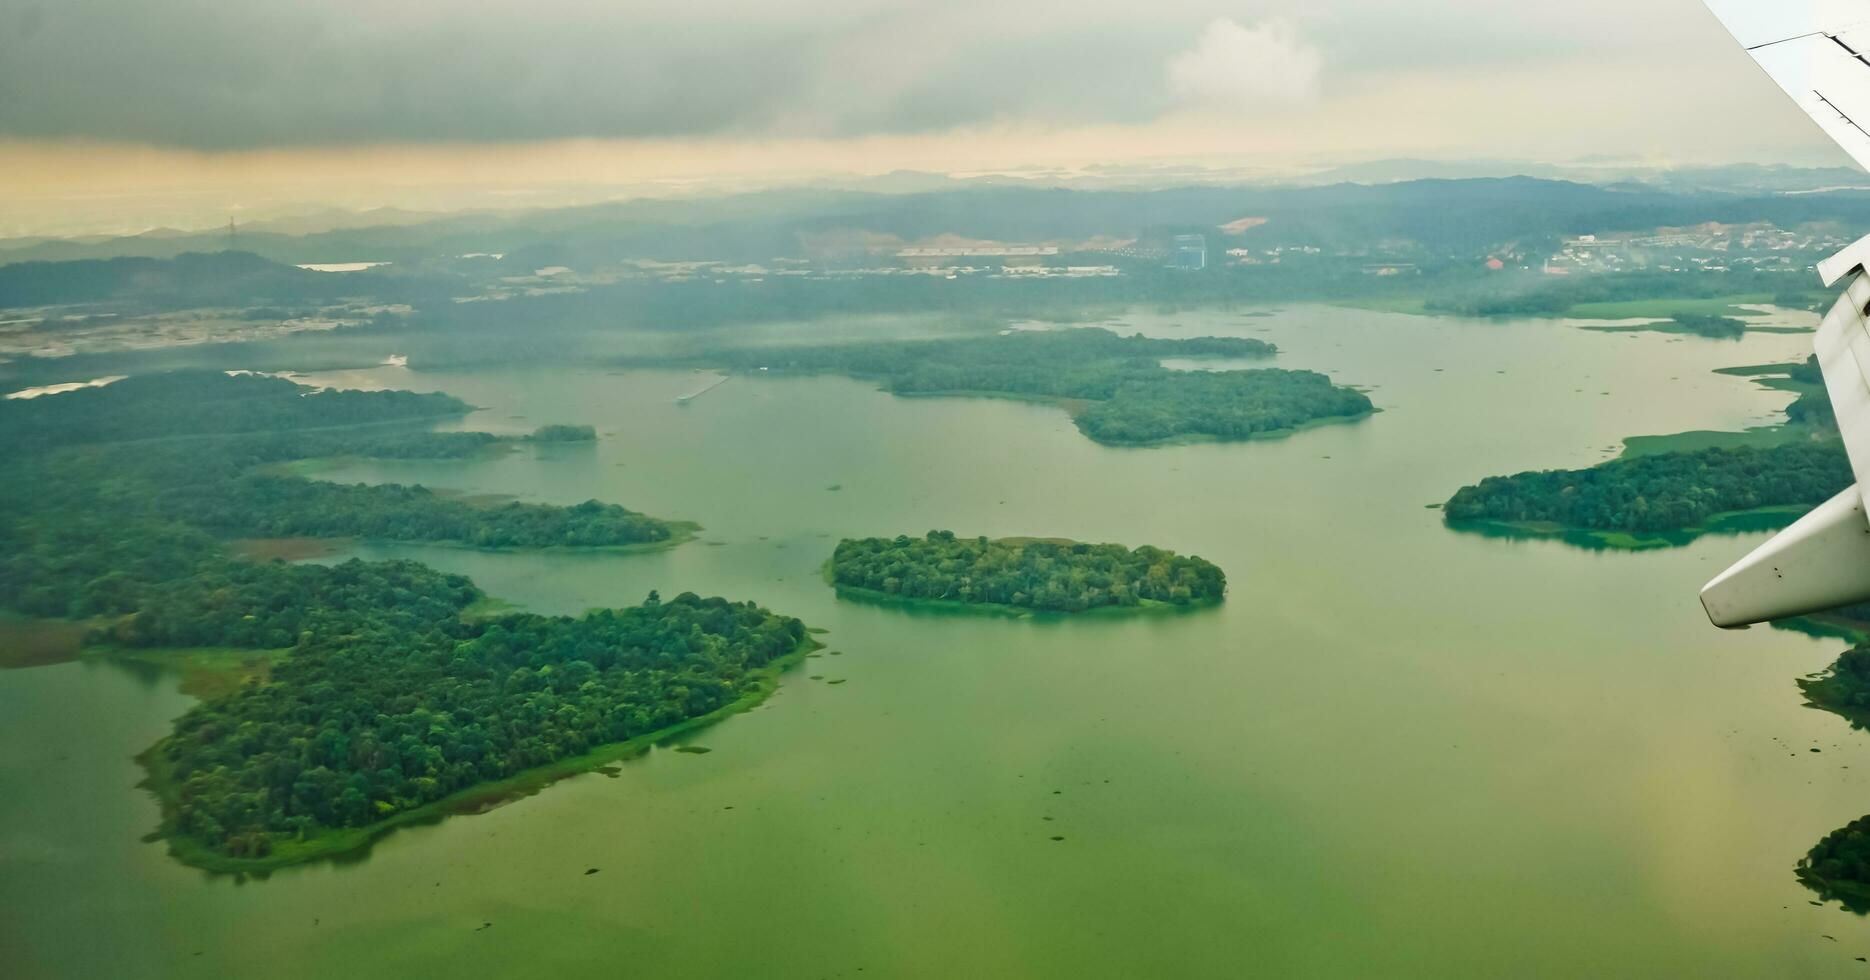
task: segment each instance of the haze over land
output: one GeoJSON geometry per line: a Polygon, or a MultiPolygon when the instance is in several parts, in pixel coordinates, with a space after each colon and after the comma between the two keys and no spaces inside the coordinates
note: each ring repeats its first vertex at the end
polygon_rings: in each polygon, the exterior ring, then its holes
{"type": "Polygon", "coordinates": [[[1869,954],[1870,605],[1733,634],[1711,630],[1694,594],[1710,574],[1853,479],[1810,332],[1833,298],[1812,267],[1870,229],[1870,179],[1827,144],[1693,0],[1531,6],[1290,0],[984,4],[354,0],[0,0],[0,973],[34,980],[101,977],[1141,977],[1860,976],[1869,954]]]}

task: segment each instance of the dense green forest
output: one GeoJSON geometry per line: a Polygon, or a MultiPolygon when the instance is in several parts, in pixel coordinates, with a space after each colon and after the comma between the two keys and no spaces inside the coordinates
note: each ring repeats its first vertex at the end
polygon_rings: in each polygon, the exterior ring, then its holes
{"type": "MultiPolygon", "coordinates": [[[[1849,720],[1854,728],[1870,728],[1870,646],[1861,644],[1844,652],[1828,671],[1799,681],[1801,690],[1813,705],[1840,715],[1849,720]]],[[[1861,607],[1852,607],[1854,611],[1861,612],[1861,607]]]]}
{"type": "Polygon", "coordinates": [[[923,537],[844,539],[837,545],[828,570],[833,583],[841,588],[921,600],[941,600],[1073,613],[1103,607],[1136,607],[1148,604],[1190,605],[1219,601],[1225,593],[1225,576],[1217,566],[1197,557],[1184,557],[1158,548],[1027,539],[959,538],[951,531],[932,531],[923,537]]]}
{"type": "Polygon", "coordinates": [[[101,387],[82,389],[57,396],[22,399],[0,399],[0,450],[18,452],[102,442],[123,442],[142,439],[269,432],[432,419],[466,414],[472,407],[448,395],[392,391],[315,390],[282,378],[245,373],[179,372],[132,377],[101,387]]]}
{"type": "MultiPolygon", "coordinates": [[[[1735,271],[1720,273],[1691,273],[1651,271],[1577,276],[1532,278],[1513,276],[1442,290],[1428,300],[1427,308],[1433,312],[1472,316],[1534,316],[1563,315],[1579,304],[1664,299],[1706,299],[1747,294],[1777,295],[1802,284],[1783,272],[1735,271]]],[[[1801,293],[1789,293],[1785,298],[1790,305],[1804,306],[1807,298],[1801,293]]]]}
{"type": "Polygon", "coordinates": [[[1807,508],[1830,498],[1854,480],[1843,445],[1835,438],[1836,420],[1814,355],[1803,362],[1727,368],[1717,373],[1751,378],[1768,387],[1799,392],[1786,411],[1790,431],[1812,438],[1764,447],[1718,447],[1627,456],[1580,470],[1537,471],[1483,479],[1479,484],[1462,488],[1444,506],[1444,516],[1451,524],[1467,521],[1519,524],[1550,523],[1573,529],[1642,533],[1678,531],[1696,528],[1713,515],[1768,507],[1807,508]]]}
{"type": "Polygon", "coordinates": [[[1840,443],[1826,441],[1793,443],[1767,448],[1714,448],[1697,451],[1664,453],[1620,459],[1585,469],[1540,471],[1484,479],[1477,485],[1462,488],[1444,506],[1448,521],[1548,522],[1574,528],[1643,532],[1693,528],[1718,513],[1773,506],[1815,506],[1850,485],[1854,479],[1840,443]]]}
{"type": "Polygon", "coordinates": [[[309,840],[333,828],[363,828],[476,786],[715,712],[759,690],[765,668],[807,642],[803,624],[752,605],[684,594],[664,603],[654,597],[639,607],[596,611],[578,619],[520,614],[478,623],[449,618],[417,632],[358,622],[348,632],[316,634],[301,642],[268,682],[192,708],[154,750],[165,788],[167,830],[229,857],[265,857],[282,843],[309,840]]]}
{"type": "Polygon", "coordinates": [[[480,547],[595,547],[646,544],[670,540],[679,526],[595,500],[565,507],[512,502],[496,505],[477,505],[418,486],[340,484],[289,477],[250,475],[219,486],[217,493],[165,492],[156,503],[164,512],[187,523],[237,537],[359,537],[382,540],[451,542],[480,547]]]}
{"type": "Polygon", "coordinates": [[[531,441],[541,443],[570,443],[595,441],[597,437],[595,427],[588,425],[575,425],[554,424],[539,427],[527,438],[531,441]]]}
{"type": "MultiPolygon", "coordinates": [[[[325,453],[452,458],[485,450],[496,438],[483,434],[400,431],[372,425],[428,417],[461,404],[449,398],[394,392],[315,393],[289,382],[214,372],[131,381],[0,406],[15,418],[24,404],[45,438],[10,438],[14,451],[0,472],[0,608],[32,616],[94,619],[93,640],[130,648],[211,647],[291,651],[268,680],[192,709],[150,759],[168,830],[199,863],[264,856],[277,846],[381,821],[467,787],[710,713],[759,689],[763,668],[805,642],[802,625],[753,606],[691,596],[573,619],[522,615],[483,621],[462,616],[482,595],[469,580],[405,560],[326,565],[247,561],[230,554],[219,535],[354,535],[486,545],[605,545],[665,540],[682,528],[607,504],[476,506],[417,487],[336,485],[254,470],[259,466],[325,453]]],[[[583,440],[588,429],[568,425],[544,441],[583,440]]],[[[293,843],[288,857],[310,856],[319,846],[293,843]]]]}
{"type": "Polygon", "coordinates": [[[1827,900],[1837,900],[1848,909],[1861,914],[1870,913],[1870,815],[1866,815],[1828,834],[1801,859],[1796,872],[1800,881],[1827,900]]]}
{"type": "Polygon", "coordinates": [[[1258,339],[1209,337],[1175,340],[1120,335],[1100,327],[1021,331],[995,335],[941,340],[784,347],[732,348],[705,353],[682,360],[740,371],[763,370],[799,373],[833,373],[882,382],[887,390],[901,394],[984,392],[1100,400],[1112,398],[1123,384],[1170,373],[1158,363],[1164,358],[1265,358],[1277,353],[1274,345],[1258,339]]]}
{"type": "Polygon", "coordinates": [[[1746,322],[1733,317],[1704,314],[1678,313],[1672,317],[1672,323],[1683,331],[1711,339],[1738,339],[1744,336],[1746,331],[1746,322]]]}
{"type": "Polygon", "coordinates": [[[1090,439],[1109,444],[1150,444],[1188,436],[1233,440],[1295,428],[1316,420],[1357,418],[1373,410],[1368,397],[1315,372],[1269,369],[1218,371],[1176,371],[1161,366],[1163,358],[1242,359],[1272,355],[1273,346],[1257,339],[1206,337],[1178,340],[1124,336],[1099,328],[1077,328],[944,340],[806,347],[730,349],[679,359],[738,371],[761,370],[806,373],[837,373],[880,382],[886,390],[906,396],[961,393],[1070,400],[1077,425],[1090,439]]]}
{"type": "MultiPolygon", "coordinates": [[[[424,432],[398,426],[468,410],[453,397],[394,391],[317,391],[280,378],[213,372],[187,372],[128,379],[110,385],[28,400],[0,400],[0,438],[21,453],[9,476],[67,488],[64,498],[108,511],[178,521],[184,525],[236,537],[351,537],[456,543],[482,547],[645,546],[675,540],[693,529],[592,500],[569,507],[524,503],[478,504],[416,486],[344,485],[272,473],[260,467],[300,459],[339,456],[452,459],[470,456],[509,441],[483,432],[424,432]]],[[[547,442],[582,441],[596,436],[590,426],[545,426],[525,440],[547,442]]]]}
{"type": "Polygon", "coordinates": [[[1829,432],[1837,432],[1837,419],[1825,385],[1821,369],[1818,365],[1816,355],[1811,355],[1805,362],[1788,365],[1786,369],[1787,378],[1793,388],[1799,391],[1798,398],[1785,410],[1790,422],[1829,432]]]}
{"type": "Polygon", "coordinates": [[[1291,430],[1320,420],[1340,420],[1360,417],[1375,410],[1369,398],[1354,388],[1338,385],[1321,373],[1301,370],[1256,369],[1218,372],[1174,372],[1171,376],[1124,383],[1110,400],[1093,402],[1076,413],[1075,422],[1088,437],[1105,444],[1149,444],[1189,436],[1234,440],[1291,430]]]}

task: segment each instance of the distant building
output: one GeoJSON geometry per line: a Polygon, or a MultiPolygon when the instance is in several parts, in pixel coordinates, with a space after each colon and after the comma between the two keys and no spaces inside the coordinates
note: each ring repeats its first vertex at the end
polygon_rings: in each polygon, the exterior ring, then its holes
{"type": "Polygon", "coordinates": [[[1504,269],[1505,265],[1504,261],[1497,257],[1490,257],[1485,261],[1486,268],[1492,271],[1500,271],[1504,269]]]}
{"type": "Polygon", "coordinates": [[[1198,234],[1175,235],[1172,240],[1171,259],[1172,266],[1179,269],[1196,270],[1205,269],[1207,261],[1207,248],[1205,236],[1198,234]]]}

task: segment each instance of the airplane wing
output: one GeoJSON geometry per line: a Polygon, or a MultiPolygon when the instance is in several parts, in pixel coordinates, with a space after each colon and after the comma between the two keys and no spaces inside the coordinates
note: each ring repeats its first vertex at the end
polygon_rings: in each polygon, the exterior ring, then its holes
{"type": "Polygon", "coordinates": [[[1836,142],[1862,166],[1870,169],[1870,59],[1870,1],[1854,0],[1704,0],[1708,7],[1774,81],[1836,142]]]}
{"type": "MultiPolygon", "coordinates": [[[[1826,285],[1843,285],[1843,293],[1821,322],[1814,345],[1857,483],[1756,549],[1704,587],[1700,597],[1713,623],[1729,629],[1870,600],[1870,521],[1866,521],[1866,493],[1870,487],[1870,309],[1870,235],[1817,265],[1826,285]]],[[[1774,81],[1861,166],[1870,169],[1870,0],[1703,0],[1774,81]]]]}

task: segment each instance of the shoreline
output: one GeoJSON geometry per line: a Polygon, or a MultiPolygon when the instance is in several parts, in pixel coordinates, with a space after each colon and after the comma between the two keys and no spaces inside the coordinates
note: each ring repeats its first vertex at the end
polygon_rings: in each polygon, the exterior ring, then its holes
{"type": "Polygon", "coordinates": [[[308,839],[281,841],[268,856],[253,858],[228,856],[172,829],[176,788],[169,765],[160,752],[170,737],[162,738],[134,757],[146,775],[136,786],[154,796],[161,814],[159,827],[143,839],[147,842],[167,841],[167,854],[179,862],[215,874],[264,874],[299,864],[363,856],[376,842],[403,827],[435,823],[452,816],[470,816],[533,795],[563,779],[589,772],[605,764],[643,756],[658,743],[756,708],[777,692],[781,676],[823,645],[810,632],[797,648],[749,674],[756,679],[755,687],[740,698],[713,711],[625,741],[601,745],[579,755],[550,762],[489,783],[479,784],[363,827],[328,829],[308,839]]]}
{"type": "Polygon", "coordinates": [[[1443,519],[1444,526],[1456,532],[1512,540],[1554,540],[1589,550],[1607,550],[1637,552],[1684,546],[1704,536],[1715,535],[1736,536],[1742,534],[1781,529],[1793,523],[1816,505],[1775,505],[1744,510],[1720,512],[1711,515],[1701,524],[1689,527],[1656,531],[1632,531],[1588,528],[1541,521],[1503,521],[1484,519],[1443,519]]]}
{"type": "Polygon", "coordinates": [[[860,587],[840,584],[834,578],[831,559],[827,559],[822,568],[823,579],[835,589],[837,598],[885,607],[894,607],[912,611],[954,612],[1022,619],[1067,619],[1091,616],[1115,617],[1119,616],[1172,614],[1218,608],[1225,600],[1225,596],[1193,601],[1181,605],[1157,600],[1140,600],[1137,605],[1100,605],[1076,612],[999,603],[982,603],[951,599],[937,599],[903,596],[860,587]]]}
{"type": "Polygon", "coordinates": [[[532,546],[516,545],[500,546],[471,544],[458,541],[359,537],[355,536],[323,537],[304,535],[269,538],[223,538],[223,543],[237,556],[256,561],[281,560],[289,563],[338,555],[362,545],[422,546],[491,553],[606,554],[638,554],[669,550],[696,539],[703,528],[700,524],[688,521],[660,521],[670,529],[670,537],[658,540],[611,545],[552,545],[532,546]]]}

